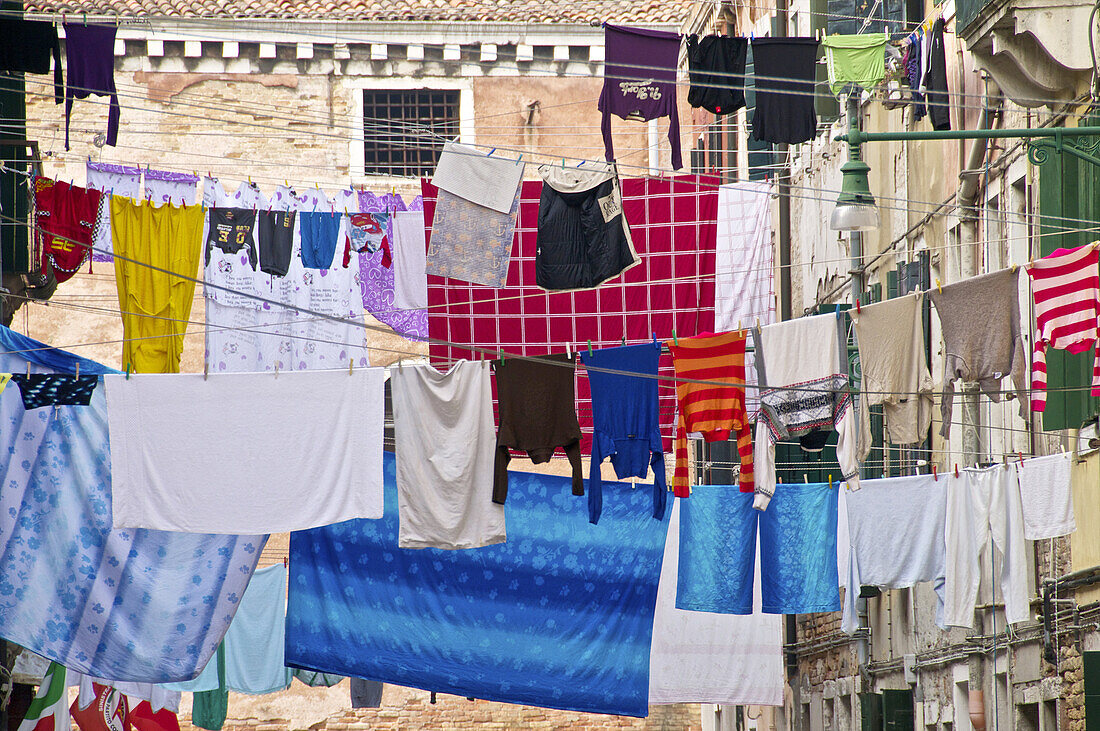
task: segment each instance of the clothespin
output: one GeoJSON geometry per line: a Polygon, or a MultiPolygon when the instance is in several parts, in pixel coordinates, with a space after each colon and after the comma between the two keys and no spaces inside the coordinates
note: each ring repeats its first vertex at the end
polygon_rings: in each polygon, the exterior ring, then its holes
{"type": "Polygon", "coordinates": [[[570,343],[566,342],[568,343],[565,344],[566,350],[567,359],[572,360],[573,356],[572,356],[570,343]]]}
{"type": "Polygon", "coordinates": [[[622,346],[626,347],[626,341],[625,334],[621,339],[622,346]]]}
{"type": "MultiPolygon", "coordinates": [[[[31,374],[31,365],[30,361],[27,361],[26,368],[28,378],[31,374]]],[[[128,375],[127,373],[127,377],[128,379],[128,375]]]]}
{"type": "Polygon", "coordinates": [[[83,13],[83,24],[86,28],[87,24],[87,13],[83,13]]]}
{"type": "Polygon", "coordinates": [[[861,314],[861,302],[859,298],[857,298],[855,304],[856,304],[856,308],[857,314],[861,314]]]}
{"type": "Polygon", "coordinates": [[[1019,463],[1022,464],[1024,460],[1023,459],[1022,454],[1021,452],[1017,452],[1018,460],[1019,458],[1019,463]]]}
{"type": "Polygon", "coordinates": [[[942,294],[942,287],[940,279],[936,279],[936,285],[939,293],[942,294]]]}
{"type": "Polygon", "coordinates": [[[934,480],[934,481],[938,481],[937,465],[934,462],[932,465],[932,472],[934,480]]]}
{"type": "MultiPolygon", "coordinates": [[[[132,365],[131,363],[127,363],[126,370],[126,377],[125,375],[126,380],[129,380],[131,371],[132,365]]],[[[28,365],[28,376],[29,374],[29,363],[28,365]]]]}
{"type": "Polygon", "coordinates": [[[284,556],[283,558],[283,562],[284,568],[288,568],[288,558],[284,556]]]}
{"type": "Polygon", "coordinates": [[[496,149],[495,147],[491,149],[489,153],[487,153],[487,157],[490,156],[492,156],[495,152],[497,148],[496,149]]]}
{"type": "Polygon", "coordinates": [[[674,345],[678,345],[678,341],[676,328],[675,330],[674,328],[672,332],[673,336],[673,341],[674,345]]]}
{"type": "Polygon", "coordinates": [[[353,374],[354,361],[353,357],[352,359],[349,359],[349,376],[353,374]]]}
{"type": "Polygon", "coordinates": [[[959,471],[957,463],[955,463],[954,468],[955,477],[958,478],[959,476],[959,471]]]}
{"type": "Polygon", "coordinates": [[[274,374],[275,378],[277,378],[279,373],[279,361],[276,361],[274,365],[274,374]]]}
{"type": "Polygon", "coordinates": [[[515,165],[519,165],[523,160],[524,155],[522,153],[517,160],[515,165]]]}
{"type": "Polygon", "coordinates": [[[204,369],[203,374],[204,380],[205,382],[208,378],[208,361],[204,359],[204,369]]]}
{"type": "Polygon", "coordinates": [[[653,342],[654,346],[658,346],[657,336],[656,335],[655,331],[653,331],[652,334],[653,342]]]}
{"type": "Polygon", "coordinates": [[[79,379],[80,371],[80,365],[78,360],[75,365],[75,371],[74,378],[75,378],[79,379]]]}
{"type": "Polygon", "coordinates": [[[565,165],[566,161],[564,156],[562,159],[562,166],[563,172],[565,169],[565,165]]]}
{"type": "Polygon", "coordinates": [[[804,483],[807,484],[808,484],[808,474],[806,473],[804,473],[804,483]]]}
{"type": "Polygon", "coordinates": [[[588,354],[591,358],[592,354],[592,341],[588,340],[588,354]]]}
{"type": "Polygon", "coordinates": [[[833,475],[830,473],[828,476],[829,486],[829,490],[833,490],[833,475]]]}
{"type": "Polygon", "coordinates": [[[585,161],[583,160],[576,166],[579,168],[585,164],[585,161]]]}
{"type": "Polygon", "coordinates": [[[253,182],[250,174],[249,176],[248,174],[247,179],[249,185],[253,185],[253,182]]]}

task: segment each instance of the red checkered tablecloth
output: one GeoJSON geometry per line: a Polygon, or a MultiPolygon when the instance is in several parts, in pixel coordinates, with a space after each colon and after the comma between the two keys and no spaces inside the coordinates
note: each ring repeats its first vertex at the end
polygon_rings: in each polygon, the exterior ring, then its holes
{"type": "MultiPolygon", "coordinates": [[[[691,336],[714,330],[714,286],[717,201],[717,181],[709,177],[690,175],[669,178],[635,178],[622,180],[624,210],[641,264],[594,290],[548,294],[535,285],[535,258],[541,181],[524,181],[506,287],[498,289],[435,276],[428,276],[429,337],[450,341],[456,345],[430,344],[430,358],[440,368],[457,359],[488,357],[463,348],[465,344],[525,355],[541,355],[573,349],[608,347],[652,339],[654,332],[659,340],[691,336]]],[[[670,451],[676,410],[674,382],[661,383],[661,427],[670,451]]],[[[587,451],[592,422],[588,382],[578,367],[577,391],[578,411],[587,451]]],[[[425,217],[429,240],[437,190],[427,181],[422,182],[425,217]]],[[[671,358],[666,352],[661,361],[661,375],[673,376],[671,358]]]]}

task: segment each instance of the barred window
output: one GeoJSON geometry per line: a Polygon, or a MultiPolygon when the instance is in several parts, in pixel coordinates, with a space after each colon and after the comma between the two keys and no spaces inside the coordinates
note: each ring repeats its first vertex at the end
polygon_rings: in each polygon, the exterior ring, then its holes
{"type": "Polygon", "coordinates": [[[410,90],[365,89],[363,95],[364,137],[364,172],[400,176],[417,176],[430,175],[438,160],[445,139],[453,139],[459,135],[459,90],[418,89],[410,90]]]}

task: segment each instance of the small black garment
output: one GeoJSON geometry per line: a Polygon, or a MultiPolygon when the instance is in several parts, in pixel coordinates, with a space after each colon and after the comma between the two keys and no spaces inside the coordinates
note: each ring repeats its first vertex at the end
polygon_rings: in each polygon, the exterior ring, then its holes
{"type": "Polygon", "coordinates": [[[253,231],[257,217],[255,210],[238,208],[216,208],[209,211],[209,228],[206,246],[207,259],[215,246],[225,253],[230,254],[247,249],[248,258],[253,270],[257,268],[257,253],[253,237],[253,231]]]}
{"type": "Polygon", "coordinates": [[[0,67],[0,71],[45,74],[49,74],[52,58],[54,74],[54,95],[55,103],[60,104],[64,97],[64,88],[59,40],[55,25],[49,22],[31,21],[15,18],[0,18],[0,67]]]}
{"type": "Polygon", "coordinates": [[[944,38],[944,20],[940,18],[934,22],[931,32],[928,69],[925,78],[926,95],[929,118],[935,130],[951,130],[944,38]]]}
{"type": "Polygon", "coordinates": [[[285,277],[288,273],[292,255],[295,218],[295,211],[260,211],[258,219],[258,242],[260,271],[274,276],[285,277]]]}
{"type": "Polygon", "coordinates": [[[378,681],[369,680],[352,677],[350,685],[350,692],[352,708],[380,708],[384,684],[378,681]]]}
{"type": "Polygon", "coordinates": [[[87,406],[99,380],[99,376],[77,376],[62,374],[35,374],[27,375],[13,374],[11,379],[19,388],[25,410],[29,410],[47,406],[87,406]]]}
{"type": "Polygon", "coordinates": [[[695,35],[690,35],[687,41],[690,86],[688,94],[688,102],[693,107],[702,107],[717,115],[730,114],[745,106],[744,85],[747,50],[747,39],[738,37],[711,35],[700,39],[695,35]]]}
{"type": "Polygon", "coordinates": [[[618,177],[614,167],[586,171],[549,165],[540,167],[543,183],[539,206],[536,260],[536,283],[542,290],[557,291],[594,288],[638,263],[640,259],[634,249],[624,214],[618,177]]]}
{"type": "Polygon", "coordinates": [[[761,38],[752,40],[756,95],[756,104],[752,122],[752,139],[779,144],[797,144],[813,139],[816,134],[815,90],[818,41],[811,37],[791,38],[761,38]]]}

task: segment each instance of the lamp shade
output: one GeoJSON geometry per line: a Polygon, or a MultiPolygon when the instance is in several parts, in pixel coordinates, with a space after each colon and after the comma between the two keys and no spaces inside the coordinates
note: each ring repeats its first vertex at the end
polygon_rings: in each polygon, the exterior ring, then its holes
{"type": "Polygon", "coordinates": [[[838,202],[834,208],[830,217],[830,229],[840,231],[864,231],[877,229],[880,224],[879,214],[875,205],[845,204],[838,202]]]}
{"type": "Polygon", "coordinates": [[[841,167],[842,177],[841,191],[830,219],[830,229],[842,231],[860,231],[876,229],[879,225],[880,221],[874,197],[870,192],[868,178],[869,166],[858,157],[858,148],[854,151],[850,151],[849,160],[841,167]]]}

